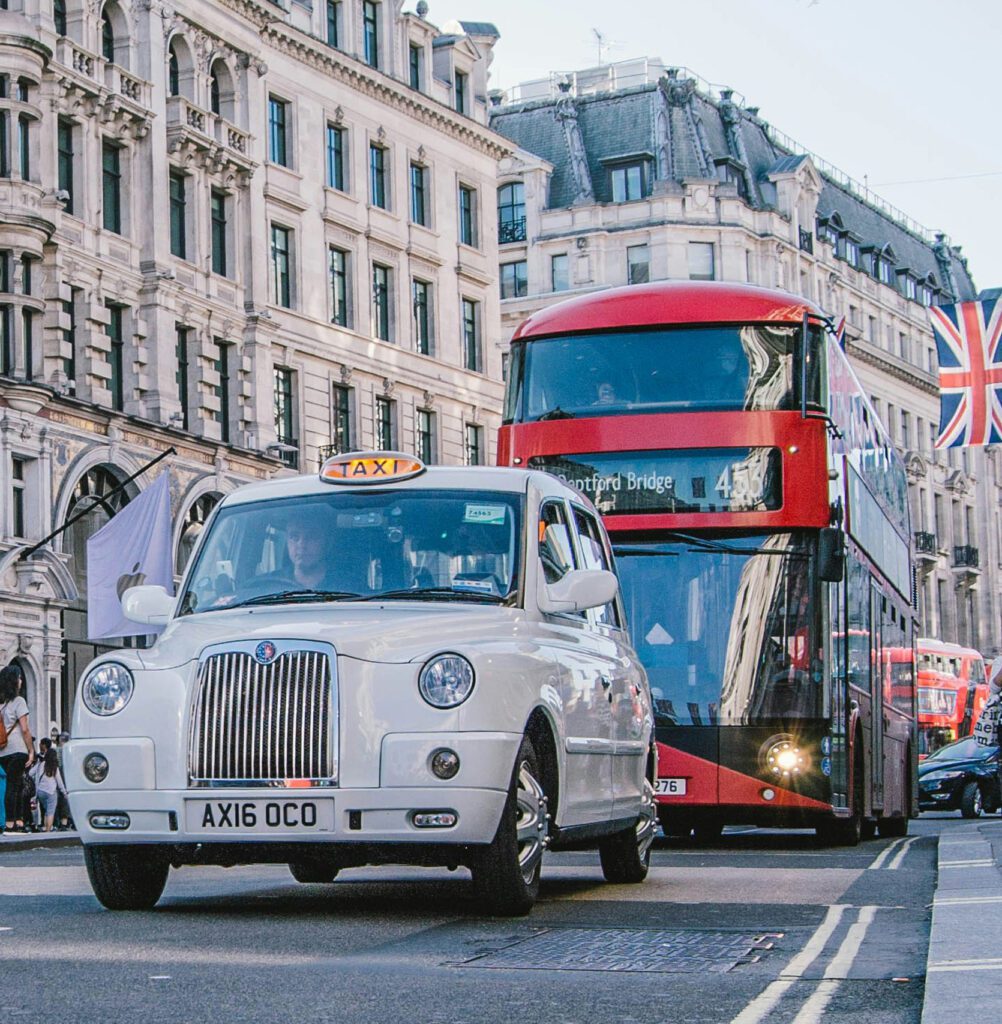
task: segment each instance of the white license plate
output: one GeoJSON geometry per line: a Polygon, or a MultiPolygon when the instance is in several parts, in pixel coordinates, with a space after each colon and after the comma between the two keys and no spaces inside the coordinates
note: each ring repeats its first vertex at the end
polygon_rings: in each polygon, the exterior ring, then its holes
{"type": "Polygon", "coordinates": [[[659,795],[676,796],[684,796],[687,792],[687,779],[683,778],[659,778],[657,781],[656,793],[659,795]]]}
{"type": "Polygon", "coordinates": [[[186,800],[186,830],[190,833],[235,834],[307,834],[331,832],[334,828],[334,799],[230,799],[222,798],[186,800]]]}

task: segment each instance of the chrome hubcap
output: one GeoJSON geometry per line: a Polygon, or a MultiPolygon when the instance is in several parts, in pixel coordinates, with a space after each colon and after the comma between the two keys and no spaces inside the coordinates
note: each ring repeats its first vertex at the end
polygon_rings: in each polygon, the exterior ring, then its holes
{"type": "Polygon", "coordinates": [[[655,838],[658,822],[656,800],[653,785],[645,777],[640,815],[636,828],[638,852],[641,861],[645,860],[655,838]]]}
{"type": "Polygon", "coordinates": [[[976,793],[973,804],[973,808],[975,815],[981,815],[983,804],[980,788],[976,793]]]}
{"type": "Polygon", "coordinates": [[[548,841],[547,799],[541,786],[529,770],[527,764],[523,762],[518,773],[516,799],[516,837],[519,865],[524,881],[528,886],[532,883],[548,841]]]}

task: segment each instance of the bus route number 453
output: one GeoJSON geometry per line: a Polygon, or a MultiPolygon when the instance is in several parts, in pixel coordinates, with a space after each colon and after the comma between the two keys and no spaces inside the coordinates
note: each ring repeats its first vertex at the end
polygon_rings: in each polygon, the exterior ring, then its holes
{"type": "Polygon", "coordinates": [[[658,778],[656,791],[658,795],[665,796],[682,796],[686,795],[687,789],[687,778],[658,778]]]}

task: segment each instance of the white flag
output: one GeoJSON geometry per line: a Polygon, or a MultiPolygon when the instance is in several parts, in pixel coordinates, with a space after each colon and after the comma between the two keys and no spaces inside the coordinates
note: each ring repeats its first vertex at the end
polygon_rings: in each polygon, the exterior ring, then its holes
{"type": "Polygon", "coordinates": [[[87,541],[87,577],[88,639],[93,640],[110,637],[144,635],[162,630],[162,626],[142,625],[125,619],[120,602],[121,596],[130,587],[146,584],[163,586],[173,594],[172,538],[169,487],[169,471],[164,471],[153,484],[142,492],[87,541]]]}

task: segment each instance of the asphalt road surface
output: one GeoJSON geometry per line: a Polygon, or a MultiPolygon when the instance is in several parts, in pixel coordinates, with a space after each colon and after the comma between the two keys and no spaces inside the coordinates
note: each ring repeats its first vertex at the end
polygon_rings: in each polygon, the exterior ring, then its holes
{"type": "Polygon", "coordinates": [[[659,844],[645,885],[607,886],[594,854],[552,855],[545,861],[541,901],[527,919],[482,918],[471,901],[467,873],[395,867],[344,871],[333,885],[298,885],[283,866],[173,870],[165,895],[152,913],[104,912],[90,893],[79,847],[0,853],[0,980],[4,1021],[38,1018],[60,1022],[342,1022],[440,1024],[652,1022],[715,1024],[811,1024],[816,1021],[891,1024],[920,1021],[937,840],[961,819],[944,816],[914,822],[906,840],[871,840],[854,849],[821,849],[811,833],[732,830],[708,848],[677,841],[659,844]]]}

